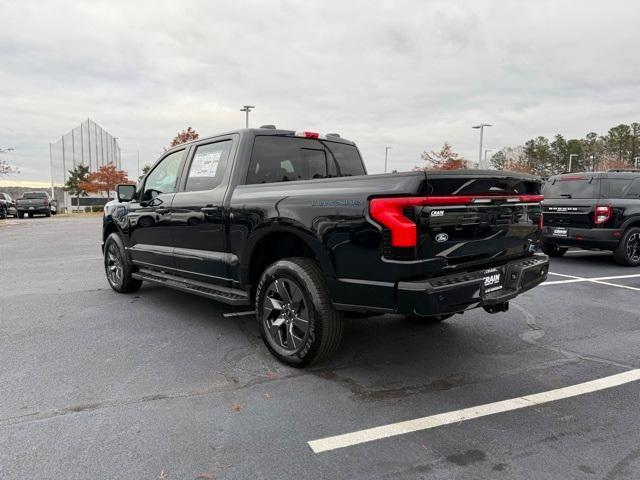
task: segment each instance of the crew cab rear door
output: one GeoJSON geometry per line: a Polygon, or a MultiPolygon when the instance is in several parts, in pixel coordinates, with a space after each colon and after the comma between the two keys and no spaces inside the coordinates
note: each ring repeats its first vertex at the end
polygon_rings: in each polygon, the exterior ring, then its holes
{"type": "Polygon", "coordinates": [[[223,202],[229,183],[230,166],[238,144],[238,134],[233,134],[203,141],[192,145],[183,169],[183,173],[179,188],[173,200],[171,208],[171,233],[176,267],[181,274],[195,279],[224,285],[229,282],[229,266],[234,262],[233,257],[228,253],[227,234],[227,212],[223,202]]]}

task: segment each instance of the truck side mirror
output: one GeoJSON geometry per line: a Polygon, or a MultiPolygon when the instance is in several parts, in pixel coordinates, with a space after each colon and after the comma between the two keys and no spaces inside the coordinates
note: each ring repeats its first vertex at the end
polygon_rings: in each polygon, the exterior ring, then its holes
{"type": "Polygon", "coordinates": [[[136,190],[136,185],[130,184],[119,184],[116,188],[118,200],[120,202],[128,202],[132,200],[135,196],[136,190]]]}

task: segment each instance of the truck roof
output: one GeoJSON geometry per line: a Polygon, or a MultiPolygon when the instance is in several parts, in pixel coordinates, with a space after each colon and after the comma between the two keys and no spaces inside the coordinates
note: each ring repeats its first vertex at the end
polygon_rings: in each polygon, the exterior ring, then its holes
{"type": "MultiPolygon", "coordinates": [[[[224,136],[235,134],[239,134],[241,137],[250,135],[251,136],[264,135],[285,136],[306,138],[300,134],[308,133],[312,133],[319,136],[319,140],[341,143],[351,145],[355,145],[355,142],[341,137],[334,133],[329,133],[325,134],[321,133],[291,130],[272,128],[269,127],[265,128],[252,128],[236,129],[212,135],[206,137],[202,137],[192,141],[183,143],[167,150],[166,153],[188,146],[194,143],[201,142],[205,140],[212,140],[224,136]]],[[[306,137],[310,139],[315,137],[306,137]]]]}

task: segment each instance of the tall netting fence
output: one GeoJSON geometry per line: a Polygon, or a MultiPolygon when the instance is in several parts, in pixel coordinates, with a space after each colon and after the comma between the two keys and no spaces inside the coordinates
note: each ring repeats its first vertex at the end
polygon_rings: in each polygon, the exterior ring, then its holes
{"type": "Polygon", "coordinates": [[[90,172],[94,172],[104,165],[111,163],[121,170],[121,153],[117,139],[110,134],[94,121],[87,119],[87,120],[63,136],[56,142],[50,145],[52,180],[54,184],[65,184],[69,176],[69,171],[82,164],[89,167],[90,172]]]}

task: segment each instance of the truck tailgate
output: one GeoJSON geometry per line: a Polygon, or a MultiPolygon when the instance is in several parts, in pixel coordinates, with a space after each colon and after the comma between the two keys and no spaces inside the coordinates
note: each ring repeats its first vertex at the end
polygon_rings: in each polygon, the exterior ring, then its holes
{"type": "Polygon", "coordinates": [[[371,216],[385,226],[383,252],[384,257],[396,260],[423,261],[433,264],[433,273],[437,275],[452,269],[471,270],[496,265],[514,258],[530,255],[537,249],[541,225],[541,183],[538,178],[525,174],[490,171],[453,171],[449,172],[428,172],[421,191],[413,196],[401,198],[380,198],[371,201],[371,216]]]}
{"type": "Polygon", "coordinates": [[[419,215],[419,233],[418,258],[439,257],[445,260],[447,266],[469,267],[530,254],[535,250],[540,221],[540,206],[535,197],[511,198],[484,198],[478,197],[471,202],[486,202],[455,205],[429,205],[422,208],[419,215]]]}

